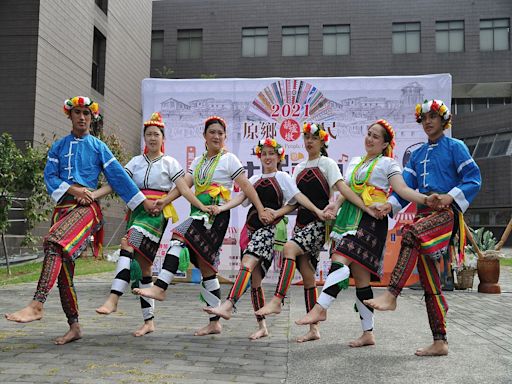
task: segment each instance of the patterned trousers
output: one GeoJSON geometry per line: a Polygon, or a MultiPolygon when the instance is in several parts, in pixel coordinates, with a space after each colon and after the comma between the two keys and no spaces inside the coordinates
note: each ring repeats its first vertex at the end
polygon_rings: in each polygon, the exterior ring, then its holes
{"type": "Polygon", "coordinates": [[[101,215],[98,204],[94,203],[89,206],[80,206],[66,210],[61,210],[57,220],[52,226],[49,233],[44,239],[43,245],[45,257],[43,261],[42,270],[33,299],[42,303],[45,302],[50,291],[57,281],[62,308],[66,315],[69,325],[78,321],[78,307],[76,291],[73,283],[75,260],[87,246],[90,242],[90,236],[97,233],[101,225],[101,216],[98,216],[98,211],[101,215]]]}
{"type": "Polygon", "coordinates": [[[433,211],[425,209],[419,211],[413,224],[405,226],[402,233],[402,240],[400,254],[392,273],[388,290],[395,296],[399,295],[415,266],[417,265],[420,281],[424,290],[426,306],[430,326],[434,340],[446,340],[446,316],[448,309],[448,305],[442,291],[439,270],[439,260],[442,255],[447,252],[454,225],[454,212],[450,209],[439,211],[433,211]]]}

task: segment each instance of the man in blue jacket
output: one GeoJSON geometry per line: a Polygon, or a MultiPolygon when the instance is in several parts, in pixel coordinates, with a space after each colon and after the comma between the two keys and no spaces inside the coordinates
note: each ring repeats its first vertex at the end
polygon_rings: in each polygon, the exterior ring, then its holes
{"type": "Polygon", "coordinates": [[[81,338],[81,331],[78,320],[78,304],[73,282],[75,260],[89,244],[91,237],[95,237],[94,251],[96,255],[101,250],[103,217],[100,206],[96,201],[102,194],[97,191],[99,175],[102,171],[113,189],[127,204],[131,210],[142,204],[147,211],[152,211],[152,204],[139,190],[109,149],[105,143],[90,134],[91,121],[99,117],[99,105],[87,97],[77,96],[64,101],[64,111],[72,123],[71,133],[55,142],[49,151],[44,174],[45,183],[49,194],[56,203],[52,218],[52,225],[43,243],[44,257],[42,270],[34,297],[30,304],[17,312],[5,315],[8,320],[23,323],[39,320],[43,317],[43,306],[49,293],[57,279],[62,307],[68,320],[69,330],[62,336],[55,340],[55,344],[65,344],[81,338]]]}

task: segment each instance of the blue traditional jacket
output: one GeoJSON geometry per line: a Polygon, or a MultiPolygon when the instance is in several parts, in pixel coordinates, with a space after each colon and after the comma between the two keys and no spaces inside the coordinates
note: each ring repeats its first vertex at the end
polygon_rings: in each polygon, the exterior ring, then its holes
{"type": "MultiPolygon", "coordinates": [[[[434,192],[452,195],[455,206],[460,212],[465,212],[470,204],[476,196],[481,186],[481,177],[479,168],[471,156],[465,144],[460,140],[443,136],[436,142],[428,142],[413,152],[403,171],[403,177],[407,185],[413,189],[418,189],[420,193],[434,192]]],[[[398,211],[409,203],[394,192],[388,201],[393,207],[393,213],[398,211]]]]}
{"type": "Polygon", "coordinates": [[[130,209],[134,209],[146,199],[121,165],[114,156],[106,144],[90,134],[78,138],[71,134],[56,141],[52,146],[49,152],[44,172],[44,178],[48,193],[55,202],[59,202],[72,184],[78,184],[91,189],[97,189],[99,173],[103,172],[112,189],[124,200],[130,209]]]}

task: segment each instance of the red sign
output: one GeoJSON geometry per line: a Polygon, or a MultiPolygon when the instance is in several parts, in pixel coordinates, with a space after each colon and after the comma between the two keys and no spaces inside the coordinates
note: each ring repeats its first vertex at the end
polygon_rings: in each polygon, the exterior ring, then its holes
{"type": "Polygon", "coordinates": [[[282,138],[287,141],[290,142],[297,140],[300,136],[301,131],[299,123],[292,119],[287,119],[282,122],[280,129],[280,133],[282,138]]]}

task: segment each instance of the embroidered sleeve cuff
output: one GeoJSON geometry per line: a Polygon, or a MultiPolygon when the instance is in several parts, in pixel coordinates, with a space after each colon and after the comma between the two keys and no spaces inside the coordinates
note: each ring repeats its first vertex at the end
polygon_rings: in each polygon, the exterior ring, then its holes
{"type": "Polygon", "coordinates": [[[127,204],[128,208],[132,210],[132,211],[146,199],[143,193],[139,191],[127,204]]]}
{"type": "Polygon", "coordinates": [[[448,195],[452,196],[454,200],[454,201],[463,213],[466,211],[469,206],[469,203],[466,198],[463,191],[457,187],[453,187],[448,193],[448,195]]]}
{"type": "Polygon", "coordinates": [[[395,196],[390,196],[387,201],[392,207],[392,214],[394,218],[398,212],[402,209],[402,207],[398,200],[397,200],[395,196]]]}
{"type": "Polygon", "coordinates": [[[57,203],[57,202],[61,200],[61,199],[70,187],[70,183],[69,185],[68,183],[63,181],[59,186],[51,195],[52,200],[57,203]]]}

